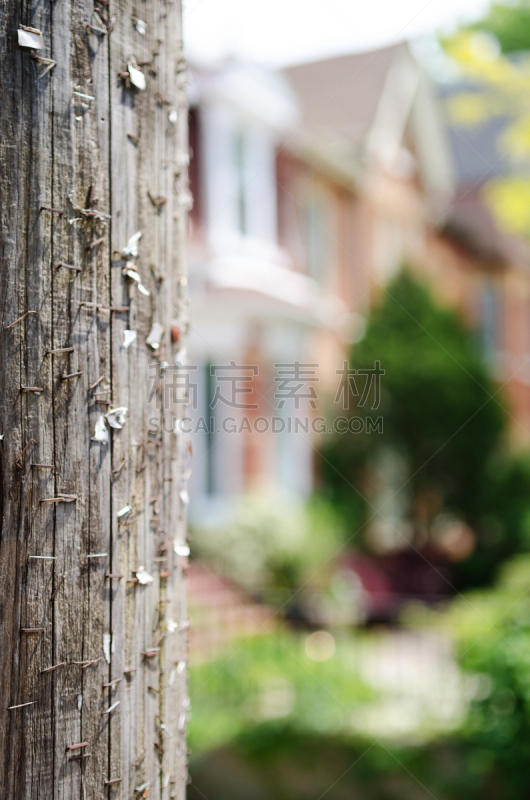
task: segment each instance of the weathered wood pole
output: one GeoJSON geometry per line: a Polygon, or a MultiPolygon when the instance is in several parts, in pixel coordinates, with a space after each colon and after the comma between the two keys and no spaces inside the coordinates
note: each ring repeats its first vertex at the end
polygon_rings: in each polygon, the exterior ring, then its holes
{"type": "Polygon", "coordinates": [[[185,728],[188,705],[186,682],[187,617],[183,584],[186,555],[185,515],[188,444],[173,420],[183,415],[183,397],[178,394],[175,361],[187,328],[186,284],[183,256],[188,201],[186,111],[179,0],[0,0],[0,479],[0,799],[5,800],[184,798],[186,778],[185,728]]]}

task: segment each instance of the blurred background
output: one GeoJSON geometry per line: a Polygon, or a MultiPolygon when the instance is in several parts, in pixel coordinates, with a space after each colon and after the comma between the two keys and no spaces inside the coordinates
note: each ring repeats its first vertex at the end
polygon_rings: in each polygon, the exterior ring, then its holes
{"type": "Polygon", "coordinates": [[[412,0],[359,4],[344,0],[189,0],[184,9],[189,91],[190,191],[193,196],[188,254],[192,311],[189,349],[179,357],[188,368],[190,475],[190,547],[178,551],[188,563],[190,615],[190,800],[458,800],[521,800],[527,796],[530,728],[530,0],[493,5],[479,0],[412,0]]]}

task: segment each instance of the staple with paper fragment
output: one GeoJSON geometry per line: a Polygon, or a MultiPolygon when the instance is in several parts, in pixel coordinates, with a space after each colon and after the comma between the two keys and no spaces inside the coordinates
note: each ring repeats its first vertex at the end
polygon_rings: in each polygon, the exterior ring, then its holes
{"type": "Polygon", "coordinates": [[[110,426],[117,429],[121,429],[125,423],[128,410],[127,407],[120,407],[110,410],[105,416],[107,421],[110,426]]]}
{"type": "Polygon", "coordinates": [[[127,67],[131,84],[140,90],[146,90],[146,79],[144,73],[140,70],[135,62],[129,60],[127,67]]]}
{"type": "Polygon", "coordinates": [[[161,340],[165,329],[160,323],[154,322],[152,326],[151,330],[146,340],[146,344],[150,345],[153,350],[159,349],[161,340]]]}
{"type": "Polygon", "coordinates": [[[105,424],[105,419],[104,415],[101,415],[96,422],[94,434],[90,440],[103,443],[108,443],[109,439],[109,435],[108,430],[105,424]]]}
{"type": "Polygon", "coordinates": [[[136,258],[138,255],[138,243],[141,237],[142,237],[142,233],[139,231],[129,238],[127,245],[121,252],[120,254],[127,260],[131,258],[136,258]]]}
{"type": "Polygon", "coordinates": [[[123,332],[124,337],[123,346],[126,349],[130,347],[130,346],[135,340],[137,336],[137,331],[125,330],[123,332]]]}
{"type": "Polygon", "coordinates": [[[43,48],[44,44],[42,32],[38,29],[25,26],[20,26],[17,32],[18,36],[18,42],[19,46],[37,50],[43,48]]]}
{"type": "Polygon", "coordinates": [[[144,566],[140,566],[138,570],[135,573],[139,583],[143,585],[149,584],[153,582],[153,578],[146,570],[144,566]]]}

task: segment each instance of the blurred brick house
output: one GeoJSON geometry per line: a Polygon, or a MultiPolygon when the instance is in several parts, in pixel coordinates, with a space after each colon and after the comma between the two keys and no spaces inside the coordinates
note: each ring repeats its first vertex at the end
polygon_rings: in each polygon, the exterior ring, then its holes
{"type": "MultiPolygon", "coordinates": [[[[442,230],[454,191],[453,166],[445,126],[439,114],[433,89],[405,43],[375,51],[344,56],[291,67],[284,72],[300,101],[303,117],[297,133],[278,157],[278,179],[280,203],[285,221],[298,218],[298,227],[307,229],[303,256],[307,269],[319,271],[321,280],[335,285],[349,307],[363,316],[404,262],[422,269],[431,240],[442,230]]],[[[286,248],[296,253],[296,235],[293,224],[286,221],[280,229],[286,248]]],[[[341,361],[338,352],[331,362],[341,361]]]]}
{"type": "MultiPolygon", "coordinates": [[[[458,85],[434,87],[405,43],[373,51],[293,66],[284,72],[300,101],[303,119],[297,134],[281,152],[278,161],[280,208],[285,207],[284,219],[307,215],[333,241],[324,257],[322,243],[306,256],[308,266],[319,257],[324,272],[334,260],[333,247],[337,252],[338,272],[334,278],[349,308],[364,314],[402,263],[408,264],[427,280],[440,300],[458,309],[471,326],[499,384],[497,401],[505,406],[510,416],[510,434],[514,446],[528,445],[530,437],[530,253],[526,243],[501,231],[484,199],[483,188],[490,179],[507,173],[512,167],[499,142],[506,120],[495,116],[474,128],[457,127],[445,112],[445,96],[461,89],[458,85]]],[[[292,231],[281,229],[287,248],[294,249],[292,231]]]]}
{"type": "MultiPolygon", "coordinates": [[[[220,67],[190,65],[190,112],[191,188],[195,201],[190,217],[189,272],[194,324],[190,334],[189,363],[194,370],[198,402],[191,411],[196,421],[203,417],[209,421],[197,430],[191,487],[191,519],[218,521],[231,508],[233,499],[249,489],[281,493],[302,498],[312,491],[314,450],[309,432],[290,432],[286,422],[298,419],[304,424],[317,413],[309,396],[297,403],[278,402],[278,364],[313,363],[313,345],[321,330],[327,330],[337,317],[348,318],[348,306],[334,287],[324,288],[307,270],[303,270],[280,240],[276,176],[276,153],[298,125],[299,105],[284,76],[231,62],[220,67]],[[263,429],[276,417],[278,432],[263,429]]],[[[318,370],[313,367],[314,384],[319,382],[318,370]]]]}
{"type": "MultiPolygon", "coordinates": [[[[198,432],[192,488],[192,517],[217,518],[238,494],[250,489],[281,491],[300,497],[308,496],[313,486],[313,442],[310,433],[226,433],[221,429],[227,416],[269,419],[280,411],[274,395],[277,363],[298,361],[317,364],[318,396],[334,397],[338,375],[350,342],[362,334],[362,319],[404,262],[429,281],[437,297],[460,310],[474,328],[502,389],[499,398],[511,412],[513,442],[528,443],[530,424],[530,287],[527,246],[500,232],[482,198],[481,189],[490,176],[505,169],[497,149],[499,122],[494,120],[473,131],[452,127],[445,116],[442,100],[405,42],[376,51],[338,57],[290,67],[279,74],[236,63],[213,67],[192,63],[190,73],[191,188],[196,202],[190,217],[190,276],[194,323],[190,344],[190,364],[195,365],[200,403],[194,414],[213,418],[213,430],[198,432]],[[231,364],[259,366],[259,374],[237,373],[247,391],[244,401],[256,408],[243,410],[216,403],[215,368],[231,364]]],[[[320,413],[306,404],[295,412],[300,416],[320,413]]]]}

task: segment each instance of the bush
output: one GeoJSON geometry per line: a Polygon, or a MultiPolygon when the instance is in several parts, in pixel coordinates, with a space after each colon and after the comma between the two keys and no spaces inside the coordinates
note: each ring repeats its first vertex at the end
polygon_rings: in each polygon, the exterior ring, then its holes
{"type": "Polygon", "coordinates": [[[268,496],[258,495],[244,497],[238,504],[230,521],[217,528],[197,528],[194,532],[194,553],[209,561],[216,570],[253,593],[258,592],[270,599],[273,594],[280,601],[282,596],[291,593],[307,582],[314,588],[319,588],[326,583],[333,568],[334,558],[344,539],[342,520],[324,500],[317,499],[305,504],[268,496]]]}
{"type": "MultiPolygon", "coordinates": [[[[468,570],[461,573],[462,580],[479,582],[489,579],[499,553],[512,554],[519,544],[514,530],[515,516],[502,502],[502,486],[495,461],[501,451],[504,414],[494,397],[496,390],[471,332],[467,330],[456,313],[437,304],[424,286],[404,270],[390,285],[380,304],[370,314],[364,338],[351,349],[350,367],[370,370],[378,360],[385,372],[381,380],[381,403],[374,413],[374,395],[360,408],[357,397],[350,393],[351,416],[383,416],[383,432],[332,435],[321,449],[321,469],[324,494],[336,504],[348,524],[348,536],[360,543],[372,541],[378,525],[391,533],[392,547],[440,545],[435,533],[450,518],[463,537],[463,545],[448,556],[458,560],[473,548],[467,545],[481,529],[478,521],[484,522],[485,508],[501,519],[501,543],[485,536],[479,540],[468,570]],[[494,508],[493,493],[499,502],[494,508]],[[366,528],[364,537],[358,533],[366,528]]],[[[513,493],[526,504],[529,492],[520,493],[521,481],[506,477],[513,493]]]]}

